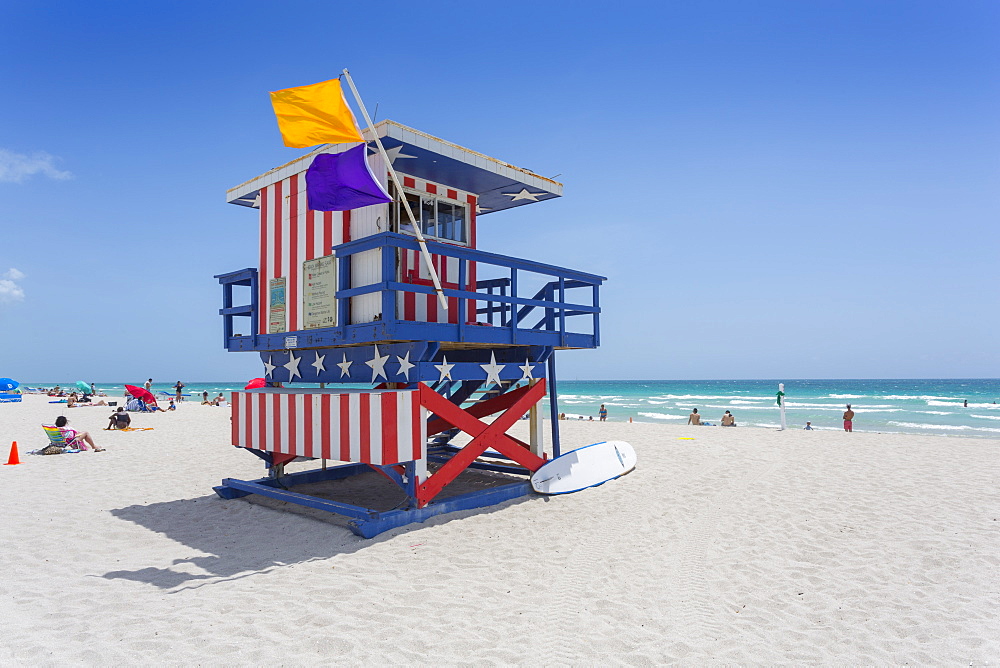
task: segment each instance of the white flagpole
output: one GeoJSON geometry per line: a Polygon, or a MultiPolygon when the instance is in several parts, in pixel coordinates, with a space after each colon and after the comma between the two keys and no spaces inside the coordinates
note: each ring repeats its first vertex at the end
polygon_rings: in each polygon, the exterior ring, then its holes
{"type": "Polygon", "coordinates": [[[344,68],[343,73],[347,80],[357,103],[362,113],[381,155],[387,166],[393,183],[414,229],[424,262],[430,275],[434,288],[437,293],[442,309],[448,310],[447,300],[443,292],[438,275],[434,268],[430,254],[427,248],[425,239],[406,198],[393,166],[375,130],[374,125],[369,115],[358,91],[348,70],[344,68]]]}
{"type": "Polygon", "coordinates": [[[780,418],[781,430],[786,430],[785,402],[786,398],[784,394],[784,383],[779,383],[780,413],[780,418]]]}

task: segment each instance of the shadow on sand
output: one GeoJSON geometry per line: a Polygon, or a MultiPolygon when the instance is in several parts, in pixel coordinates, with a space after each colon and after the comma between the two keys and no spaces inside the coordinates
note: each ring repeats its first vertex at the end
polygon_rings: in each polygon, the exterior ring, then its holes
{"type": "MultiPolygon", "coordinates": [[[[532,496],[517,498],[494,506],[439,515],[427,521],[390,530],[371,539],[360,538],[349,530],[346,517],[256,495],[226,501],[213,494],[196,498],[143,505],[134,505],[110,511],[113,516],[141,526],[204,554],[175,560],[169,568],[148,567],[136,570],[111,571],[100,577],[108,579],[124,579],[149,584],[162,589],[180,590],[266,573],[285,566],[352,553],[423,527],[499,511],[512,505],[531,501],[532,496]]],[[[399,489],[374,474],[363,474],[349,480],[297,486],[296,491],[382,510],[398,506],[404,499],[399,489]]],[[[446,489],[448,496],[511,482],[510,478],[467,471],[446,489]]]]}

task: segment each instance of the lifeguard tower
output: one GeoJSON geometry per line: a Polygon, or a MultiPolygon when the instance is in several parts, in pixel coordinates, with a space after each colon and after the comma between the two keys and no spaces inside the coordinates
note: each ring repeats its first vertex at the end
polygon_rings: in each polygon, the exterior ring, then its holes
{"type": "Polygon", "coordinates": [[[441,513],[490,505],[531,493],[529,475],[560,450],[555,351],[598,347],[601,276],[478,249],[477,230],[480,221],[508,209],[560,197],[562,184],[385,119],[373,127],[386,152],[369,147],[368,164],[394,201],[346,211],[315,211],[308,208],[304,175],[317,154],[345,152],[355,144],[329,144],[227,191],[227,202],[258,211],[259,266],[216,276],[223,288],[224,345],[229,351],[259,354],[267,387],[233,393],[232,442],[264,459],[269,476],[253,481],[226,479],[215,491],[225,499],[255,493],[345,515],[354,533],[366,537],[441,513]],[[294,491],[296,485],[345,478],[374,470],[403,490],[407,501],[399,508],[383,511],[294,491]],[[454,496],[441,492],[468,468],[519,476],[520,480],[454,496]],[[402,214],[404,197],[415,214],[448,306],[440,304],[408,215],[402,214]],[[285,475],[284,464],[301,457],[322,460],[322,468],[285,475]],[[507,430],[526,414],[530,424],[528,442],[511,437],[507,430]],[[550,420],[547,440],[539,407],[547,394],[550,420]],[[401,189],[389,183],[387,157],[400,178],[401,189]],[[462,431],[472,440],[460,446],[456,437],[462,431]]]}

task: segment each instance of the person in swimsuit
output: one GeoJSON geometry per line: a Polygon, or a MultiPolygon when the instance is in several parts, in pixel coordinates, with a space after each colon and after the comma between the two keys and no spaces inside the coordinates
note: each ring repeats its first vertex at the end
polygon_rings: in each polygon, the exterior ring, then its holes
{"type": "Polygon", "coordinates": [[[686,424],[693,425],[701,425],[701,417],[698,413],[698,409],[694,408],[689,416],[688,423],[686,424]]]}
{"type": "Polygon", "coordinates": [[[854,411],[851,409],[851,405],[849,404],[846,406],[847,410],[843,413],[844,427],[845,432],[853,432],[853,419],[855,415],[854,411]]]}
{"type": "Polygon", "coordinates": [[[68,420],[65,416],[58,416],[55,421],[55,425],[63,434],[67,443],[72,445],[74,442],[83,441],[89,445],[95,452],[101,452],[105,449],[97,447],[89,433],[85,431],[79,431],[66,427],[68,420]]]}
{"type": "Polygon", "coordinates": [[[728,427],[735,426],[735,419],[731,412],[727,410],[721,419],[721,426],[728,427]]]}
{"type": "Polygon", "coordinates": [[[607,410],[604,404],[601,404],[599,412],[599,418],[601,422],[606,421],[607,417],[607,410]]]}
{"type": "Polygon", "coordinates": [[[125,429],[130,426],[131,418],[125,411],[123,407],[119,407],[109,418],[109,425],[105,430],[121,429],[125,429]]]}

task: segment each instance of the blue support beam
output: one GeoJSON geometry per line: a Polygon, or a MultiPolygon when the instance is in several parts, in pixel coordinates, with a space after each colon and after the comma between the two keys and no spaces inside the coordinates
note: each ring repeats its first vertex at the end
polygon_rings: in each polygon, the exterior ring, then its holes
{"type": "MultiPolygon", "coordinates": [[[[385,531],[410,524],[422,522],[441,514],[490,506],[512,499],[533,494],[530,482],[526,481],[513,483],[459,495],[431,503],[423,508],[412,508],[382,512],[350,504],[332,501],[296,492],[287,489],[299,484],[339,479],[371,471],[368,464],[348,464],[339,466],[292,474],[278,479],[267,478],[251,481],[225,479],[213,490],[223,499],[234,499],[251,494],[255,494],[341,515],[350,518],[349,527],[356,535],[366,538],[371,538],[385,531]]],[[[408,462],[407,478],[413,481],[413,462],[408,462]]]]}

